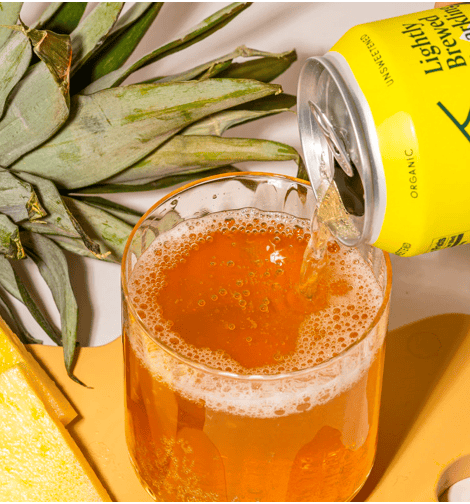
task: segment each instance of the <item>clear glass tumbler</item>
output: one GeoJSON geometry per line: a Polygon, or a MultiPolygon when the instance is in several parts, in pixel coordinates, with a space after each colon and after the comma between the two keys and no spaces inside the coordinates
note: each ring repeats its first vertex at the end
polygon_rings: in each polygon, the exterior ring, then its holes
{"type": "Polygon", "coordinates": [[[148,329],[141,311],[146,306],[135,306],[129,291],[129,282],[140,258],[154,241],[164,239],[174,227],[190,220],[235,209],[255,208],[260,210],[310,220],[315,206],[315,198],[309,184],[287,176],[256,173],[238,173],[213,177],[184,186],[156,203],[141,219],[129,237],[122,263],[123,320],[126,392],[126,436],[132,462],[143,485],[157,501],[349,501],[360,489],[372,468],[376,446],[384,354],[384,340],[387,328],[391,285],[391,268],[388,255],[373,247],[363,246],[359,251],[381,290],[382,298],[379,310],[369,327],[354,343],[336,356],[318,365],[296,371],[269,375],[252,375],[221,371],[191,360],[171,348],[148,329]]]}

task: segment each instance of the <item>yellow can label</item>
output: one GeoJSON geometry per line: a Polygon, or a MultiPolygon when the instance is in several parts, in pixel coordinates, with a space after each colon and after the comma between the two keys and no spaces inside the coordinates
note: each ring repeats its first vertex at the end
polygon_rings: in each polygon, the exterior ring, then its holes
{"type": "Polygon", "coordinates": [[[387,189],[385,215],[380,234],[374,246],[402,256],[410,256],[470,242],[470,4],[458,4],[357,26],[350,30],[332,49],[345,58],[369,104],[377,133],[387,189]]]}

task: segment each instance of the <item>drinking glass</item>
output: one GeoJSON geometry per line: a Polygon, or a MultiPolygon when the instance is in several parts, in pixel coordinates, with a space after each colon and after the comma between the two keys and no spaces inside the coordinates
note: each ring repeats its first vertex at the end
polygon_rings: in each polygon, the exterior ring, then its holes
{"type": "Polygon", "coordinates": [[[391,268],[388,254],[366,244],[358,249],[379,286],[383,297],[379,310],[367,330],[350,346],[336,356],[318,365],[296,371],[267,375],[249,375],[217,370],[187,358],[171,348],[150,331],[139,311],[145,308],[135,306],[128,290],[130,278],[140,258],[155,239],[164,239],[171,229],[183,222],[226,211],[251,208],[311,220],[316,201],[310,185],[302,180],[280,175],[249,172],[216,176],[186,185],[160,200],[141,218],[129,237],[122,264],[123,335],[126,390],[126,436],[131,460],[142,483],[156,501],[343,501],[352,499],[362,486],[372,467],[376,449],[379,409],[384,357],[384,340],[387,326],[391,285],[391,268]]]}

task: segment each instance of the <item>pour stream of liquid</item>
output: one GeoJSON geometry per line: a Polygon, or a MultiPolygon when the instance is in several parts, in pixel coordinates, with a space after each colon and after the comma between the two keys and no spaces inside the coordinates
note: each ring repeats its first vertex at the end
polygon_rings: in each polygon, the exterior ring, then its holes
{"type": "Polygon", "coordinates": [[[310,225],[311,229],[311,237],[305,250],[301,267],[299,288],[301,293],[308,298],[312,298],[315,294],[320,278],[328,263],[328,243],[335,239],[329,229],[335,229],[340,232],[344,237],[355,238],[357,235],[357,231],[346,210],[334,182],[330,182],[326,177],[323,180],[321,189],[323,189],[324,197],[319,199],[315,208],[310,225]]]}
{"type": "MultiPolygon", "coordinates": [[[[328,227],[328,221],[329,207],[333,200],[333,206],[338,207],[339,199],[334,197],[333,184],[324,178],[323,185],[328,188],[323,199],[319,199],[314,210],[310,226],[311,230],[311,236],[304,253],[303,260],[301,265],[299,289],[302,294],[310,299],[315,295],[320,277],[328,262],[327,257],[327,253],[328,241],[332,240],[332,235],[328,227]]],[[[333,215],[337,214],[337,212],[333,212],[333,215]]]]}

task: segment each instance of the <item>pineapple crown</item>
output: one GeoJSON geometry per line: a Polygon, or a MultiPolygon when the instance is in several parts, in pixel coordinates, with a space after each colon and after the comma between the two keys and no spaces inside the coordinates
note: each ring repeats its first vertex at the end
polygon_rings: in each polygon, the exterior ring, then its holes
{"type": "Polygon", "coordinates": [[[24,343],[38,343],[13,311],[11,296],[25,304],[36,321],[53,341],[64,348],[65,364],[70,377],[81,383],[72,373],[77,344],[78,307],[69,279],[68,265],[64,251],[108,261],[119,262],[129,233],[140,217],[140,213],[95,194],[150,190],[167,187],[197,177],[239,170],[231,164],[247,161],[270,161],[293,160],[302,168],[301,157],[291,146],[269,140],[222,137],[225,131],[237,125],[289,110],[295,103],[295,97],[282,93],[281,86],[269,83],[285,71],[296,59],[295,50],[275,54],[240,46],[227,54],[172,75],[158,76],[136,84],[122,84],[138,70],[201,41],[224,26],[249,7],[251,3],[234,3],[220,9],[187,32],[132,62],[127,62],[146,32],[157,22],[163,3],[136,3],[123,13],[123,2],[99,3],[86,16],[87,2],[53,2],[29,28],[20,19],[21,3],[9,2],[0,4],[0,92],[0,313],[13,325],[24,343]],[[60,315],[60,331],[51,323],[49,315],[39,307],[25,281],[23,257],[34,262],[51,291],[60,315]]]}

